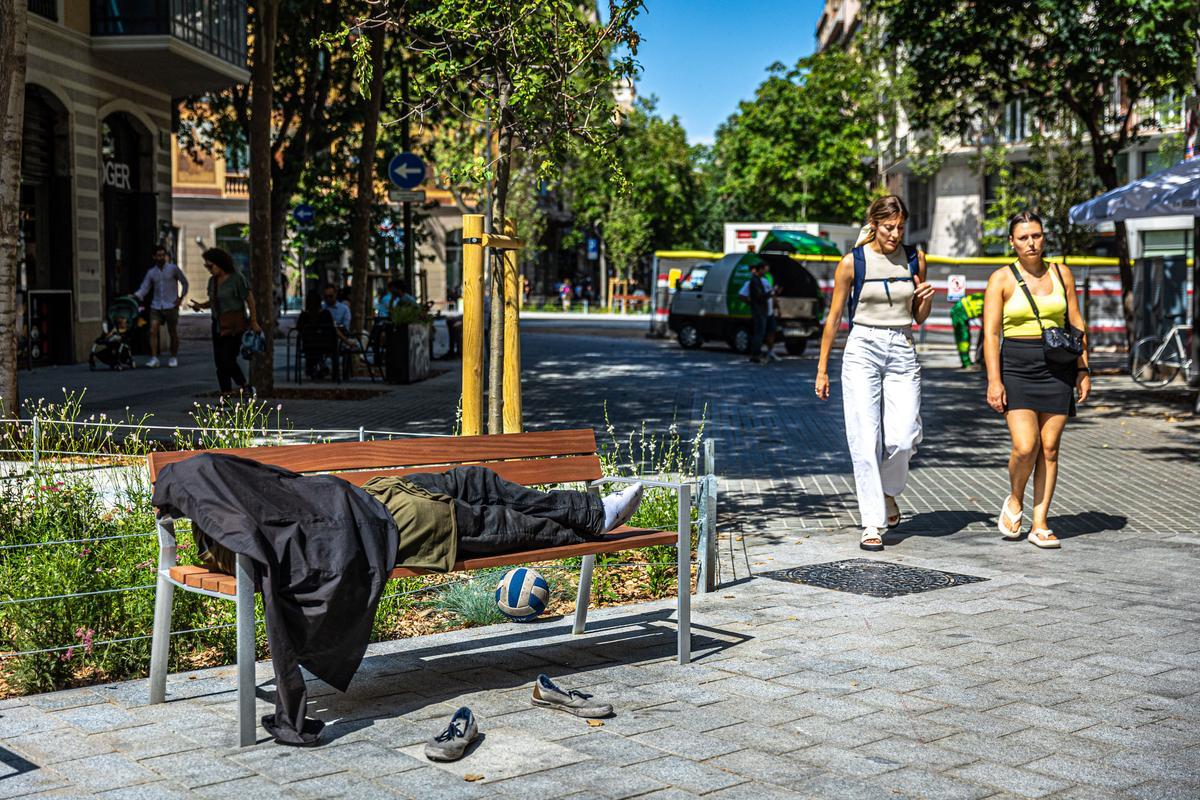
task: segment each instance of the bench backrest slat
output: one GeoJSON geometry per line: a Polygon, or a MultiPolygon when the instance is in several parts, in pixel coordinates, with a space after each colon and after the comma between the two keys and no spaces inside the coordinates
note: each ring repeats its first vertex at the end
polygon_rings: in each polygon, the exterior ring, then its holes
{"type": "MultiPolygon", "coordinates": [[[[599,458],[595,456],[569,456],[550,459],[534,459],[519,461],[482,462],[477,465],[489,468],[506,480],[525,485],[571,483],[597,480],[603,475],[599,458]]],[[[441,472],[458,465],[436,465],[436,466],[396,468],[383,470],[369,470],[338,473],[338,477],[359,486],[375,477],[388,477],[420,472],[441,472]]]]}
{"type": "MultiPolygon", "coordinates": [[[[262,447],[152,453],[147,457],[151,481],[156,481],[160,470],[168,464],[184,460],[202,452],[229,454],[298,472],[338,472],[350,470],[385,470],[389,468],[448,467],[460,464],[489,462],[513,459],[541,459],[565,456],[594,456],[596,452],[595,434],[591,429],[460,437],[430,438],[262,447]]],[[[564,477],[544,482],[563,482],[564,477]]]]}

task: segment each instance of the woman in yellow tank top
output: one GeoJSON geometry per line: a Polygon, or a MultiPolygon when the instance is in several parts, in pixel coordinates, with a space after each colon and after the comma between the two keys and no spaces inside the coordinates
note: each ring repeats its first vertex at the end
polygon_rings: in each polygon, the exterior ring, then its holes
{"type": "Polygon", "coordinates": [[[1021,539],[1025,489],[1032,474],[1034,481],[1034,506],[1028,540],[1039,548],[1058,548],[1061,544],[1048,525],[1048,513],[1057,478],[1059,447],[1067,419],[1075,414],[1076,396],[1082,404],[1091,392],[1086,333],[1083,353],[1074,363],[1062,364],[1046,360],[1041,335],[1046,328],[1071,326],[1084,330],[1073,278],[1068,267],[1043,261],[1045,238],[1041,218],[1028,210],[1011,218],[1009,242],[1017,255],[1015,263],[996,270],[989,279],[984,302],[984,346],[988,377],[987,404],[1005,416],[1013,443],[1009,461],[1010,491],[1001,508],[997,529],[1006,540],[1021,539]]]}

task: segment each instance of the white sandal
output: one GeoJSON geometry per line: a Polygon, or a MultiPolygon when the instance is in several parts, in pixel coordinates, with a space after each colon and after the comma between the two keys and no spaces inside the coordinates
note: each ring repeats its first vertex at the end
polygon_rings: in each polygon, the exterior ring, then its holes
{"type": "Polygon", "coordinates": [[[1044,549],[1057,549],[1061,548],[1061,543],[1055,536],[1052,530],[1044,528],[1036,528],[1031,530],[1028,537],[1028,541],[1038,547],[1044,549]]]}
{"type": "Polygon", "coordinates": [[[894,497],[885,495],[885,504],[887,517],[886,522],[888,529],[897,527],[901,522],[903,518],[902,514],[894,497]]]}
{"type": "Polygon", "coordinates": [[[860,549],[875,552],[882,551],[884,548],[882,535],[878,528],[868,526],[863,528],[860,540],[860,549]]]}
{"type": "Polygon", "coordinates": [[[1011,494],[1005,498],[997,525],[999,531],[1004,539],[1012,541],[1019,540],[1022,535],[1023,507],[1020,512],[1014,514],[1009,509],[1009,501],[1013,499],[1011,494]],[[1015,529],[1008,526],[1006,522],[1015,523],[1015,529]]]}

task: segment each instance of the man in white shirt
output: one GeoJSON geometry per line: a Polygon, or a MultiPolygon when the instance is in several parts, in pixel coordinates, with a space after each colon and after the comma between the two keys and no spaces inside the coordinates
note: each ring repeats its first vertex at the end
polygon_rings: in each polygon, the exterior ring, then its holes
{"type": "Polygon", "coordinates": [[[145,364],[151,369],[160,366],[158,356],[159,345],[158,336],[161,325],[165,322],[168,328],[170,347],[169,367],[176,367],[178,363],[179,338],[178,333],[179,308],[189,289],[188,281],[182,270],[176,264],[169,262],[168,251],[160,244],[154,251],[154,264],[147,272],[135,295],[141,301],[145,303],[149,294],[150,341],[151,357],[145,364]]]}
{"type": "Polygon", "coordinates": [[[349,329],[351,321],[351,312],[348,305],[338,300],[336,287],[332,284],[327,284],[324,288],[323,292],[324,308],[329,311],[334,324],[345,332],[349,329]]]}

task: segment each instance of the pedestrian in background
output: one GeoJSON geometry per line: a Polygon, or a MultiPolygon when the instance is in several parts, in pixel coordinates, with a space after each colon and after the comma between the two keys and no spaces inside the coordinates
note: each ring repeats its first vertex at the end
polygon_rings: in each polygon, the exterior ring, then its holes
{"type": "Polygon", "coordinates": [[[1068,418],[1076,414],[1076,396],[1083,403],[1091,392],[1086,336],[1072,274],[1065,265],[1049,264],[1043,260],[1045,239],[1040,216],[1026,210],[1014,216],[1009,223],[1009,243],[1018,256],[1014,264],[997,269],[989,278],[984,301],[985,358],[988,377],[987,402],[994,410],[1005,415],[1012,442],[1009,464],[1010,492],[999,511],[998,530],[1004,539],[1017,541],[1023,536],[1024,494],[1031,473],[1034,480],[1034,507],[1028,541],[1041,549],[1062,547],[1048,523],[1049,508],[1056,484],[1060,441],[1068,418]],[[1053,333],[1048,341],[1045,332],[1055,329],[1062,334],[1076,334],[1079,353],[1059,346],[1053,333]]]}
{"type": "Polygon", "coordinates": [[[926,279],[925,254],[902,244],[908,212],[899,196],[889,195],[875,200],[868,209],[867,222],[854,249],[840,260],[836,269],[833,295],[822,338],[815,387],[816,396],[823,401],[830,396],[828,361],[845,310],[852,326],[843,352],[841,378],[847,440],[854,472],[861,525],[860,548],[871,551],[883,550],[883,530],[898,526],[903,518],[896,499],[906,486],[910,460],[923,436],[920,415],[921,375],[912,332],[913,323],[924,323],[931,311],[934,288],[926,279]]]}
{"type": "Polygon", "coordinates": [[[192,310],[211,309],[214,358],[219,386],[223,397],[232,395],[235,383],[240,393],[253,396],[253,389],[249,384],[237,361],[241,346],[242,336],[247,327],[257,333],[261,332],[253,296],[246,278],[236,267],[230,253],[220,248],[210,248],[202,254],[203,263],[210,273],[207,289],[208,301],[191,303],[192,310]]]}
{"type": "Polygon", "coordinates": [[[153,264],[147,272],[139,288],[134,293],[139,301],[145,302],[149,294],[150,344],[151,356],[144,366],[156,369],[160,364],[159,357],[159,332],[164,323],[168,330],[170,354],[167,365],[173,368],[178,366],[178,354],[180,342],[178,332],[179,308],[189,289],[187,278],[181,269],[174,263],[169,261],[169,255],[165,246],[159,245],[154,249],[153,264]]]}
{"type": "Polygon", "coordinates": [[[770,291],[764,277],[765,265],[760,259],[751,264],[751,276],[749,281],[748,300],[751,312],[752,330],[749,352],[749,360],[754,363],[767,363],[767,359],[762,354],[763,345],[767,330],[770,299],[770,291]]]}
{"type": "Polygon", "coordinates": [[[564,312],[569,312],[571,308],[573,296],[573,290],[571,282],[569,278],[565,278],[559,288],[559,292],[564,312]]]}
{"type": "MultiPolygon", "coordinates": [[[[957,349],[962,367],[966,369],[972,368],[971,347],[971,334],[970,321],[979,317],[983,314],[984,293],[973,293],[963,297],[952,306],[950,314],[957,349]]],[[[982,364],[983,336],[981,332],[977,350],[976,361],[982,364]]]]}

